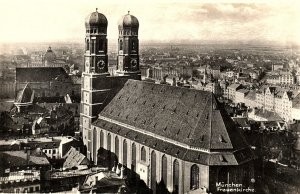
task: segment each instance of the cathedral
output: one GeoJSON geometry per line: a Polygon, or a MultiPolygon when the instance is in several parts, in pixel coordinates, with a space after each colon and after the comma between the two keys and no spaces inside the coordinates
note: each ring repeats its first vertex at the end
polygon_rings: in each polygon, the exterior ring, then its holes
{"type": "Polygon", "coordinates": [[[113,169],[118,165],[127,170],[127,177],[137,175],[155,194],[159,185],[163,184],[168,191],[174,193],[217,193],[222,185],[229,183],[240,183],[244,189],[253,188],[254,173],[253,164],[254,154],[233,122],[214,95],[210,92],[157,84],[141,81],[141,76],[139,65],[139,41],[138,37],[139,23],[138,19],[129,13],[123,16],[118,24],[118,48],[117,69],[115,74],[111,75],[108,71],[107,40],[107,29],[108,23],[107,18],[97,10],[86,17],[85,23],[86,31],[85,41],[84,70],[82,74],[81,103],[80,125],[83,141],[87,148],[87,157],[97,165],[103,165],[113,169]]]}

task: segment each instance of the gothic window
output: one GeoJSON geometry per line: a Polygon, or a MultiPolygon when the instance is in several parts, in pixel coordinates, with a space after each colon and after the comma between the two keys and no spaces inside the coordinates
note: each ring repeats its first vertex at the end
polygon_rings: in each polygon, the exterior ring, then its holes
{"type": "Polygon", "coordinates": [[[199,187],[199,167],[195,164],[191,166],[191,180],[190,189],[193,190],[198,189],[199,187]]]}
{"type": "Polygon", "coordinates": [[[167,185],[167,165],[168,167],[167,161],[167,157],[164,155],[163,154],[162,161],[162,170],[161,168],[162,172],[162,180],[165,185],[167,185]]]}
{"type": "Polygon", "coordinates": [[[155,151],[152,151],[151,156],[151,189],[154,190],[155,190],[156,186],[156,155],[155,151]]]}
{"type": "Polygon", "coordinates": [[[132,50],[135,50],[136,48],[135,41],[132,41],[132,50]]]}
{"type": "Polygon", "coordinates": [[[135,171],[136,163],[136,146],[134,142],[132,145],[132,155],[131,153],[132,157],[132,168],[130,168],[134,171],[135,171]]]}
{"type": "Polygon", "coordinates": [[[142,161],[146,161],[146,151],[144,147],[145,146],[142,146],[141,151],[141,159],[142,161]]]}
{"type": "Polygon", "coordinates": [[[123,50],[123,42],[124,41],[120,40],[120,50],[123,50]]]}
{"type": "Polygon", "coordinates": [[[118,159],[119,155],[119,139],[117,135],[115,138],[115,153],[118,159]]]}
{"type": "Polygon", "coordinates": [[[123,165],[127,166],[127,143],[126,138],[123,142],[123,165]]]}
{"type": "Polygon", "coordinates": [[[107,138],[107,150],[110,151],[111,149],[111,137],[110,133],[108,133],[107,138]]]}
{"type": "Polygon", "coordinates": [[[89,42],[90,43],[88,39],[86,45],[86,49],[88,52],[89,49],[89,44],[90,46],[89,42]]]}
{"type": "Polygon", "coordinates": [[[102,147],[103,149],[104,143],[104,135],[103,131],[100,131],[100,147],[102,147]]]}
{"type": "Polygon", "coordinates": [[[174,193],[178,194],[179,180],[179,164],[178,160],[175,159],[173,165],[173,193],[176,194],[174,193]]]}

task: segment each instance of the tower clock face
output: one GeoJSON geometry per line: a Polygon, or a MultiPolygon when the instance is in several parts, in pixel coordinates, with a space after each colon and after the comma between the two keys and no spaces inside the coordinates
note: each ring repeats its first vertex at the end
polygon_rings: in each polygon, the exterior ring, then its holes
{"type": "Polygon", "coordinates": [[[97,66],[98,69],[104,69],[105,65],[105,62],[103,60],[99,60],[101,61],[98,61],[97,66]]]}
{"type": "Polygon", "coordinates": [[[131,61],[131,65],[135,70],[137,67],[137,60],[136,59],[132,59],[131,61]]]}

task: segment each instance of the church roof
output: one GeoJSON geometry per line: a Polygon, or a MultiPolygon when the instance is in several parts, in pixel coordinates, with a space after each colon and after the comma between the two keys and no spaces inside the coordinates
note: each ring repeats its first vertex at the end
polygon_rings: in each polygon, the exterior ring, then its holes
{"type": "Polygon", "coordinates": [[[132,15],[128,12],[129,13],[125,15],[119,20],[118,25],[120,30],[121,27],[121,29],[125,27],[134,28],[139,28],[139,23],[138,19],[134,16],[132,15]]]}
{"type": "Polygon", "coordinates": [[[52,50],[50,46],[49,47],[47,50],[47,51],[44,56],[44,60],[47,61],[55,61],[56,60],[56,56],[54,52],[52,50]]]}
{"type": "Polygon", "coordinates": [[[65,70],[61,67],[34,67],[32,68],[16,68],[16,81],[19,82],[42,82],[53,81],[56,79],[54,78],[63,77],[67,78],[69,77],[65,70]]]}
{"type": "MultiPolygon", "coordinates": [[[[133,140],[136,136],[143,137],[149,143],[153,141],[157,143],[156,149],[160,149],[164,145],[168,146],[170,150],[174,150],[173,155],[177,153],[176,147],[178,147],[179,153],[184,154],[183,158],[186,158],[186,154],[194,152],[198,153],[198,151],[186,149],[183,149],[184,146],[190,147],[209,152],[222,150],[233,158],[229,160],[236,160],[233,153],[237,150],[248,149],[248,146],[232,120],[217,101],[211,92],[161,85],[145,82],[132,80],[128,80],[125,85],[115,97],[104,109],[99,115],[99,119],[93,124],[107,130],[121,130],[113,133],[123,133],[133,140]],[[110,125],[118,125],[118,122],[132,127],[122,126],[118,127],[110,125]],[[125,133],[133,134],[132,137],[125,133]],[[108,117],[108,120],[103,119],[108,117]]],[[[206,157],[201,163],[209,163],[210,159],[206,157]]],[[[193,158],[194,153],[189,156],[193,158]]],[[[233,164],[238,162],[231,162],[233,164]]]]}
{"type": "Polygon", "coordinates": [[[34,91],[30,88],[28,84],[26,84],[24,88],[18,92],[16,98],[15,102],[18,103],[32,103],[33,101],[34,95],[34,91]]]}
{"type": "Polygon", "coordinates": [[[108,23],[107,18],[103,14],[98,12],[96,8],[96,11],[91,13],[86,17],[85,22],[85,26],[88,27],[107,27],[108,23]]]}

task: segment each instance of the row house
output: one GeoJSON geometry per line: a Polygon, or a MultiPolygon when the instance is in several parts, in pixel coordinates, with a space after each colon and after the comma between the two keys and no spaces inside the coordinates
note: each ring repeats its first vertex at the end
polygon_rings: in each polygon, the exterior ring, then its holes
{"type": "Polygon", "coordinates": [[[227,98],[233,101],[234,102],[235,102],[236,94],[236,92],[237,90],[242,88],[242,85],[240,84],[234,83],[230,85],[229,85],[227,89],[228,89],[228,93],[226,94],[228,94],[227,98]]]}
{"type": "Polygon", "coordinates": [[[290,72],[284,72],[282,71],[277,74],[273,74],[268,76],[266,80],[266,81],[268,84],[277,85],[290,85],[294,84],[294,75],[290,72]]]}
{"type": "Polygon", "coordinates": [[[297,109],[295,105],[293,107],[293,101],[296,105],[298,103],[294,102],[299,98],[299,94],[297,91],[293,91],[278,87],[270,87],[262,86],[256,93],[256,101],[257,107],[261,108],[265,108],[266,110],[273,111],[279,114],[279,116],[283,118],[286,121],[290,121],[297,118],[297,113],[298,107],[297,109]]]}

